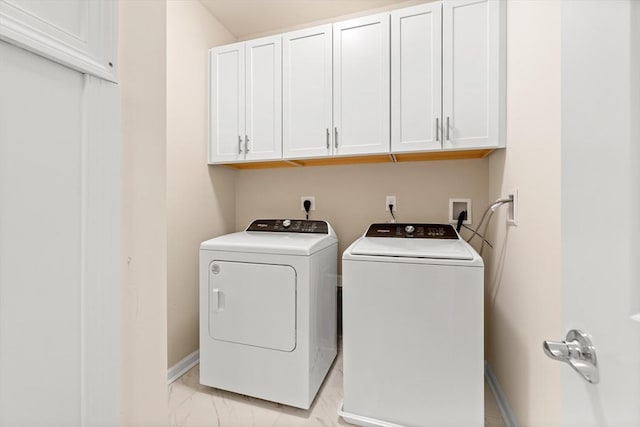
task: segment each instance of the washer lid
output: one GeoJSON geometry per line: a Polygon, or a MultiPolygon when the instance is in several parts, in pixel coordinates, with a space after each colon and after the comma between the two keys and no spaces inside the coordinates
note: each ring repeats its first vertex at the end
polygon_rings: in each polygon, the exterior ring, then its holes
{"type": "Polygon", "coordinates": [[[381,256],[438,259],[467,260],[474,260],[474,256],[463,240],[457,239],[417,239],[395,238],[371,237],[364,237],[357,241],[351,250],[351,254],[356,255],[381,256]]]}

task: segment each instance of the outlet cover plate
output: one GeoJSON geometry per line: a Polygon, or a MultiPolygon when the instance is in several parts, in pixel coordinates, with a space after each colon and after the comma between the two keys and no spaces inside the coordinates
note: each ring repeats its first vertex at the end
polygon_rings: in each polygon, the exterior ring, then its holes
{"type": "Polygon", "coordinates": [[[514,189],[513,191],[509,192],[508,197],[513,199],[513,201],[507,205],[507,224],[511,226],[518,226],[518,189],[514,189]]]}
{"type": "Polygon", "coordinates": [[[304,206],[304,201],[306,200],[310,200],[311,202],[311,204],[310,211],[314,211],[316,210],[316,206],[315,197],[313,196],[301,196],[300,201],[300,209],[303,211],[305,211],[304,206]]]}
{"type": "Polygon", "coordinates": [[[385,211],[389,212],[390,211],[389,206],[391,203],[393,206],[394,213],[397,212],[397,205],[396,196],[386,196],[385,201],[385,211]]]}

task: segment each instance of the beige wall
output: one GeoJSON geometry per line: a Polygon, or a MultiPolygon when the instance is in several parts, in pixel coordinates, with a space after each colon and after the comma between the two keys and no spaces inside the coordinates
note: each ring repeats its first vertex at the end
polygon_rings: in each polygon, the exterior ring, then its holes
{"type": "Polygon", "coordinates": [[[517,188],[519,192],[519,226],[506,227],[506,208],[501,208],[493,218],[490,236],[495,245],[487,273],[486,287],[487,337],[487,358],[497,377],[521,426],[552,426],[560,423],[560,364],[551,362],[541,351],[542,340],[561,337],[560,194],[560,1],[509,1],[507,16],[507,149],[490,155],[489,199],[494,200],[517,188]]]}
{"type": "Polygon", "coordinates": [[[447,220],[449,198],[471,198],[473,202],[473,222],[478,220],[488,200],[488,159],[418,162],[357,165],[327,166],[238,171],[236,181],[236,226],[238,230],[244,229],[254,218],[304,218],[300,205],[300,196],[315,196],[317,208],[311,212],[310,219],[327,219],[336,231],[339,239],[339,257],[349,244],[362,234],[370,223],[390,221],[389,213],[384,211],[386,195],[395,195],[397,199],[397,220],[411,222],[442,222],[447,220]]]}
{"type": "Polygon", "coordinates": [[[159,427],[168,424],[167,404],[166,333],[166,184],[166,143],[165,40],[166,2],[135,0],[119,1],[119,53],[122,127],[122,235],[121,346],[122,380],[121,400],[123,426],[150,426],[159,427]]]}
{"type": "Polygon", "coordinates": [[[182,359],[198,349],[198,249],[201,242],[212,237],[233,231],[235,223],[235,202],[234,171],[227,168],[207,166],[208,110],[207,105],[208,95],[208,49],[214,46],[234,42],[235,38],[197,1],[168,1],[167,6],[167,224],[167,291],[168,367],[173,366],[182,359]]]}
{"type": "MultiPolygon", "coordinates": [[[[168,152],[169,316],[169,366],[189,354],[197,343],[196,253],[193,246],[208,237],[227,232],[230,227],[240,231],[253,219],[260,217],[301,217],[300,196],[316,196],[317,209],[310,217],[328,219],[338,233],[341,253],[372,222],[389,220],[384,208],[384,196],[396,195],[398,199],[398,221],[444,221],[448,214],[448,197],[471,197],[474,204],[473,219],[476,224],[488,202],[517,187],[520,195],[519,227],[506,229],[504,207],[493,218],[490,239],[496,246],[487,264],[486,299],[487,357],[506,394],[521,426],[541,426],[557,424],[560,412],[559,366],[546,360],[540,348],[541,340],[557,336],[560,328],[560,5],[554,1],[509,1],[508,6],[507,150],[499,150],[487,159],[473,160],[230,171],[222,167],[208,167],[209,177],[205,179],[199,169],[204,163],[204,127],[207,123],[201,114],[191,114],[188,109],[202,104],[202,66],[196,52],[184,52],[191,42],[200,45],[205,36],[201,24],[211,18],[192,16],[199,4],[192,2],[170,2],[169,9],[176,10],[176,16],[169,17],[168,98],[168,152]],[[186,24],[193,18],[200,24],[186,24]]],[[[208,29],[213,37],[225,37],[214,24],[208,29]]]]}

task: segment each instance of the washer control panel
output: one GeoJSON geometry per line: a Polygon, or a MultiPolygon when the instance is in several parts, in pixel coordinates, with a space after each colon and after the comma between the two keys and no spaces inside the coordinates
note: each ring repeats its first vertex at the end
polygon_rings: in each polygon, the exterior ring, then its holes
{"type": "Polygon", "coordinates": [[[279,232],[298,233],[329,234],[328,226],[325,221],[311,220],[278,219],[277,219],[260,219],[252,222],[246,230],[247,231],[279,232]]]}
{"type": "Polygon", "coordinates": [[[459,238],[453,226],[449,224],[418,224],[382,223],[380,224],[371,224],[367,231],[366,237],[410,238],[433,239],[457,239],[459,238]]]}

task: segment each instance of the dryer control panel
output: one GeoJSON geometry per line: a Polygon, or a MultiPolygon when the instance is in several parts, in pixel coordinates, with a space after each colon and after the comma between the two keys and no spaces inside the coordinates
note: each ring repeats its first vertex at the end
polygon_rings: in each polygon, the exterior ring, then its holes
{"type": "Polygon", "coordinates": [[[252,222],[246,230],[247,231],[279,232],[296,233],[329,234],[328,224],[325,221],[311,220],[277,219],[260,219],[252,222]]]}
{"type": "Polygon", "coordinates": [[[449,224],[431,224],[385,223],[371,224],[366,233],[366,237],[410,238],[431,239],[457,239],[459,238],[453,226],[449,224]]]}

